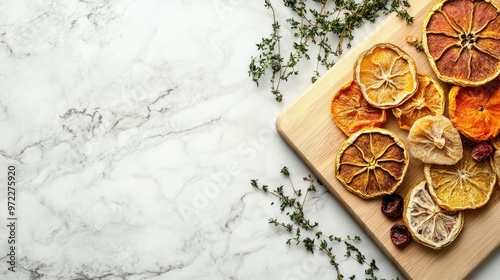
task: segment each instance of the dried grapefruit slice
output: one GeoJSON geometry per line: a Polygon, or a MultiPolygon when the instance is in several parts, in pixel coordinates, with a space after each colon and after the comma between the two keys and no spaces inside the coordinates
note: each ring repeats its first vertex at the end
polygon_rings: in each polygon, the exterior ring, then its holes
{"type": "Polygon", "coordinates": [[[387,43],[384,43],[375,45],[360,55],[354,65],[354,79],[359,85],[366,100],[372,105],[378,108],[385,109],[394,107],[400,105],[414,94],[418,87],[416,67],[415,63],[411,57],[397,46],[387,43]]]}
{"type": "Polygon", "coordinates": [[[492,139],[500,133],[500,82],[497,78],[497,80],[476,88],[455,86],[450,89],[449,96],[449,117],[455,127],[466,137],[475,142],[483,142],[492,139]]]}
{"type": "Polygon", "coordinates": [[[463,152],[461,137],[457,129],[453,127],[451,121],[442,115],[438,115],[434,116],[430,115],[418,119],[412,126],[408,135],[409,147],[411,154],[418,159],[425,163],[448,165],[455,164],[462,158],[463,152]]]}
{"type": "Polygon", "coordinates": [[[433,249],[440,249],[452,243],[460,233],[464,222],[464,216],[462,211],[447,211],[438,206],[430,196],[426,186],[426,181],[422,180],[413,187],[408,193],[405,200],[405,206],[403,212],[403,218],[406,225],[416,242],[433,249]]]}
{"type": "Polygon", "coordinates": [[[482,85],[492,80],[500,74],[500,25],[499,6],[495,1],[485,0],[445,0],[436,4],[430,9],[423,22],[423,28],[422,45],[432,67],[438,78],[446,82],[464,86],[477,86],[482,85]]]}
{"type": "Polygon", "coordinates": [[[409,130],[415,121],[425,116],[443,114],[444,112],[445,97],[444,92],[440,84],[431,77],[424,74],[417,74],[419,87],[416,92],[404,103],[392,109],[392,111],[401,129],[409,130]]]}
{"type": "Polygon", "coordinates": [[[350,136],[341,146],[336,156],[335,163],[335,175],[344,186],[348,190],[366,199],[393,193],[401,183],[407,170],[409,161],[409,157],[404,144],[400,139],[391,132],[385,129],[377,128],[368,128],[360,131],[350,136]]]}
{"type": "Polygon", "coordinates": [[[465,144],[463,148],[464,153],[462,159],[454,165],[439,165],[425,164],[424,169],[424,174],[429,186],[429,192],[439,206],[450,211],[456,210],[475,209],[484,206],[489,200],[496,184],[496,175],[494,169],[493,160],[490,158],[481,162],[478,162],[472,158],[472,146],[465,144]]]}
{"type": "Polygon", "coordinates": [[[342,87],[338,92],[336,92],[332,100],[331,107],[331,115],[336,125],[348,136],[362,129],[372,127],[379,127],[386,122],[386,114],[385,110],[371,106],[365,99],[362,94],[360,87],[353,81],[342,87]]]}

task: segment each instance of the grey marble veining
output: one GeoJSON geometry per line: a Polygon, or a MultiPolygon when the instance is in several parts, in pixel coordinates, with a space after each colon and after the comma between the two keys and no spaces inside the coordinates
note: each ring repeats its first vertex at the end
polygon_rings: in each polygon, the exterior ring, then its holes
{"type": "MultiPolygon", "coordinates": [[[[248,78],[247,69],[251,55],[256,55],[255,43],[270,32],[270,14],[260,1],[219,0],[207,2],[187,0],[154,1],[114,0],[47,1],[9,0],[0,2],[0,155],[1,162],[0,181],[5,186],[7,166],[14,165],[17,171],[17,191],[16,274],[7,270],[7,227],[0,227],[0,279],[332,279],[336,275],[324,258],[308,254],[301,248],[288,248],[284,243],[289,235],[267,224],[267,218],[280,215],[271,198],[251,188],[249,181],[256,178],[272,185],[286,184],[278,171],[287,164],[297,182],[309,172],[275,132],[274,122],[279,113],[310,85],[307,74],[285,86],[285,102],[275,103],[266,83],[257,88],[248,78]]],[[[401,275],[334,199],[323,189],[311,198],[310,213],[335,235],[360,234],[363,240],[360,246],[368,257],[377,259],[381,278],[395,278],[401,275]]],[[[498,272],[498,251],[471,276],[475,279],[486,279],[498,272]]],[[[340,260],[346,275],[354,273],[363,279],[361,268],[350,262],[340,260]]],[[[7,218],[7,194],[3,190],[0,194],[0,218],[3,223],[7,218]]],[[[375,26],[368,26],[358,34],[368,34],[375,26]]]]}

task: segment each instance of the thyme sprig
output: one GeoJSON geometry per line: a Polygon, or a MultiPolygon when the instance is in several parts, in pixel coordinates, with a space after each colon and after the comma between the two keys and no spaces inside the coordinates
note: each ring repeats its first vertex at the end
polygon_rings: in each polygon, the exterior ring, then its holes
{"type": "Polygon", "coordinates": [[[313,54],[316,58],[316,64],[311,81],[316,81],[320,76],[320,65],[329,70],[343,53],[344,47],[349,48],[354,37],[353,32],[368,22],[374,23],[380,16],[395,13],[408,23],[413,23],[413,18],[406,10],[411,6],[407,0],[364,0],[360,1],[350,0],[283,0],[283,5],[292,12],[292,17],[285,20],[289,28],[293,31],[292,50],[288,55],[282,54],[282,39],[281,26],[277,19],[276,10],[270,0],[265,0],[265,7],[271,10],[272,16],[272,31],[268,38],[262,38],[261,42],[255,45],[260,53],[257,57],[251,57],[248,73],[251,79],[258,85],[261,78],[266,75],[267,70],[271,70],[271,91],[277,101],[281,102],[283,98],[280,88],[281,82],[299,74],[297,67],[298,63],[304,59],[309,60],[313,54]],[[332,45],[331,41],[336,42],[332,45]]]}
{"type": "MultiPolygon", "coordinates": [[[[340,270],[340,266],[334,251],[334,244],[342,242],[345,246],[345,252],[344,257],[350,258],[361,264],[366,266],[365,273],[366,279],[378,279],[374,274],[378,269],[375,260],[368,261],[364,254],[353,244],[361,239],[358,235],[342,238],[337,236],[324,234],[319,228],[318,222],[313,222],[305,216],[304,209],[308,196],[317,190],[317,186],[314,179],[310,175],[302,179],[309,184],[304,193],[301,189],[297,189],[292,182],[288,168],[286,166],[281,169],[280,173],[287,177],[291,186],[292,192],[292,196],[286,195],[283,184],[271,191],[268,185],[260,185],[257,179],[250,180],[252,186],[266,193],[274,196],[278,199],[281,212],[285,212],[289,219],[289,222],[283,222],[277,218],[269,218],[268,223],[284,229],[288,232],[293,234],[294,236],[287,239],[286,244],[290,245],[294,244],[298,247],[301,243],[308,252],[313,253],[317,250],[327,256],[329,260],[329,264],[333,266],[338,279],[345,279],[340,270]]],[[[348,279],[355,279],[354,274],[348,279]]],[[[321,182],[317,181],[317,185],[321,185],[321,182]]],[[[274,205],[273,201],[270,205],[274,205]]]]}

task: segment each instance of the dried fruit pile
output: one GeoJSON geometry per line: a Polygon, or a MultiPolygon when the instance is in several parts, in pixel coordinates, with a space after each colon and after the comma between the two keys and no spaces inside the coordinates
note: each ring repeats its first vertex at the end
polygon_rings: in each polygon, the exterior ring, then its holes
{"type": "Polygon", "coordinates": [[[353,67],[353,80],[332,95],[331,114],[334,123],[349,137],[341,146],[335,158],[335,175],[347,190],[365,199],[385,196],[382,205],[382,212],[391,219],[403,218],[404,225],[396,224],[391,230],[391,239],[399,247],[404,247],[412,237],[417,242],[434,249],[440,249],[450,244],[459,234],[464,224],[463,211],[480,208],[487,204],[497,184],[500,170],[500,7],[492,0],[444,0],[434,5],[429,11],[423,22],[422,45],[432,69],[440,81],[451,84],[450,92],[445,93],[440,84],[429,75],[418,73],[414,60],[400,48],[390,43],[377,44],[360,54],[353,67]],[[423,180],[411,188],[404,200],[404,205],[395,192],[404,179],[410,159],[409,152],[415,159],[424,162],[423,180]],[[395,133],[383,128],[389,108],[393,114],[402,130],[408,131],[409,154],[404,143],[395,133]],[[448,110],[443,109],[448,100],[448,110]]]}

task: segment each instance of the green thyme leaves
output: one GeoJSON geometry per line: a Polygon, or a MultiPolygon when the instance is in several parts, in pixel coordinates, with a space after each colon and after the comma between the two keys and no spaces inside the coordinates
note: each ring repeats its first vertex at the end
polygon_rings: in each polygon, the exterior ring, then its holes
{"type": "MultiPolygon", "coordinates": [[[[311,253],[320,252],[328,257],[328,262],[335,270],[338,279],[345,279],[341,271],[340,264],[336,255],[340,252],[344,252],[344,257],[348,259],[353,260],[365,267],[365,279],[378,279],[375,275],[375,271],[379,270],[374,260],[369,261],[354,244],[362,239],[358,236],[348,236],[343,238],[332,235],[327,235],[319,229],[319,224],[306,217],[304,209],[308,197],[317,190],[317,185],[321,185],[319,181],[315,181],[311,175],[302,178],[308,187],[301,189],[295,187],[290,177],[290,173],[288,167],[283,167],[280,172],[284,176],[288,179],[291,189],[291,194],[289,195],[282,184],[271,191],[268,185],[261,185],[256,178],[250,181],[251,186],[275,197],[279,202],[280,211],[286,215],[287,218],[285,222],[278,218],[269,218],[267,223],[283,229],[292,236],[284,242],[288,245],[302,246],[306,251],[311,253]],[[344,244],[345,248],[343,251],[336,248],[335,244],[344,244]]],[[[354,275],[348,279],[356,279],[354,275]]],[[[270,205],[274,205],[273,201],[270,205]]]]}
{"type": "Polygon", "coordinates": [[[292,12],[292,17],[286,19],[286,27],[292,31],[293,38],[287,38],[286,42],[291,42],[291,52],[287,54],[282,53],[282,41],[281,26],[277,19],[276,11],[270,0],[265,0],[265,7],[271,11],[272,17],[272,31],[268,37],[262,38],[261,42],[256,44],[259,55],[251,58],[248,73],[250,77],[258,86],[261,79],[266,75],[270,75],[271,91],[277,101],[281,102],[283,98],[280,88],[281,81],[287,82],[292,76],[299,76],[298,65],[302,60],[316,60],[311,81],[315,82],[320,76],[320,67],[328,69],[333,66],[345,49],[351,47],[351,43],[354,38],[353,31],[360,28],[367,22],[375,22],[380,16],[395,13],[409,24],[413,22],[413,18],[408,14],[407,9],[411,6],[407,0],[365,0],[361,1],[347,0],[283,0],[282,4],[292,12]]]}

